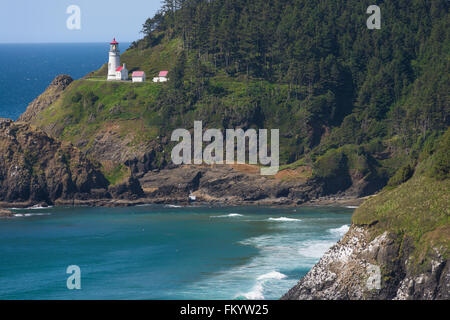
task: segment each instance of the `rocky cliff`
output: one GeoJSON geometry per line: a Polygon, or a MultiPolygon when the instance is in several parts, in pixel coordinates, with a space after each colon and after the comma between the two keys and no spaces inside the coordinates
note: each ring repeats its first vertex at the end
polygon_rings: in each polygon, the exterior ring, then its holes
{"type": "MultiPolygon", "coordinates": [[[[427,169],[422,165],[416,169],[416,175],[407,182],[392,190],[388,189],[364,202],[355,212],[351,228],[341,241],[332,247],[299,283],[281,298],[283,299],[428,299],[450,299],[450,262],[449,258],[450,236],[450,200],[449,196],[450,182],[449,178],[439,179],[427,177],[427,169]]],[[[426,162],[438,164],[435,158],[426,162]]]]}
{"type": "Polygon", "coordinates": [[[301,204],[319,197],[323,192],[323,182],[309,180],[310,168],[302,167],[295,170],[284,171],[274,176],[268,177],[259,175],[259,167],[248,165],[217,165],[213,166],[201,165],[188,165],[167,168],[162,170],[152,170],[141,176],[139,180],[148,197],[161,201],[181,201],[186,200],[189,194],[193,193],[199,201],[233,204],[240,204],[247,203],[292,205],[301,204]]]}
{"type": "Polygon", "coordinates": [[[412,263],[414,247],[411,243],[401,241],[397,235],[386,232],[372,240],[370,227],[362,227],[354,225],[339,243],[332,247],[299,283],[285,294],[281,299],[300,300],[321,299],[326,300],[395,299],[450,299],[450,261],[439,248],[435,248],[429,254],[426,268],[420,272],[415,269],[415,265],[412,263]]]}
{"type": "Polygon", "coordinates": [[[99,165],[87,159],[85,155],[68,143],[61,143],[48,136],[43,132],[23,122],[15,122],[5,119],[0,119],[0,203],[11,205],[12,203],[33,204],[43,202],[50,204],[60,201],[70,203],[77,200],[119,198],[124,195],[131,197],[142,191],[138,185],[133,187],[133,181],[127,181],[117,186],[111,187],[99,169],[99,165]]]}

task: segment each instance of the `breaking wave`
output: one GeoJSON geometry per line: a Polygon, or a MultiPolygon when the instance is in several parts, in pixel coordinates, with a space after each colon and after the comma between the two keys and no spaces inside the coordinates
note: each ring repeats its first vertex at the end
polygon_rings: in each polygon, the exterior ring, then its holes
{"type": "Polygon", "coordinates": [[[338,228],[333,228],[328,230],[330,233],[338,235],[342,237],[346,233],[347,233],[349,229],[349,225],[344,225],[338,228]]]}
{"type": "Polygon", "coordinates": [[[286,222],[290,222],[297,221],[297,222],[301,221],[301,219],[297,219],[284,217],[279,217],[281,218],[270,218],[267,220],[271,221],[286,222]]]}
{"type": "Polygon", "coordinates": [[[275,279],[280,280],[286,278],[287,276],[281,273],[276,271],[272,271],[272,272],[267,273],[260,276],[256,279],[259,280],[275,279]]]}
{"type": "Polygon", "coordinates": [[[51,206],[46,206],[46,207],[39,205],[36,205],[26,208],[26,210],[30,210],[31,208],[31,210],[42,209],[48,209],[53,207],[51,206]]]}
{"type": "Polygon", "coordinates": [[[39,216],[50,215],[50,213],[18,213],[13,215],[16,217],[22,217],[39,216]]]}
{"type": "Polygon", "coordinates": [[[249,300],[262,300],[265,298],[264,297],[263,293],[264,289],[262,284],[258,284],[254,286],[250,292],[249,290],[249,292],[236,295],[235,299],[238,299],[243,298],[249,300]]]}
{"type": "Polygon", "coordinates": [[[235,213],[231,213],[226,215],[213,216],[210,218],[218,218],[233,217],[240,217],[244,216],[241,214],[235,213]]]}
{"type": "Polygon", "coordinates": [[[302,256],[306,258],[320,259],[326,251],[336,243],[336,241],[332,240],[310,240],[312,241],[307,241],[298,248],[298,253],[302,256]]]}

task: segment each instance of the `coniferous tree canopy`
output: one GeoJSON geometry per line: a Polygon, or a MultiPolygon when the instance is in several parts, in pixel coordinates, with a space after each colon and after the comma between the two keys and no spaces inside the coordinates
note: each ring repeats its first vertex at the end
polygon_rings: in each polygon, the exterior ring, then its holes
{"type": "Polygon", "coordinates": [[[142,32],[150,39],[158,32],[165,31],[166,36],[182,38],[184,50],[188,53],[193,52],[215,66],[214,71],[221,70],[234,77],[241,75],[256,79],[264,79],[271,82],[289,84],[292,89],[292,95],[299,95],[296,88],[307,87],[311,96],[307,108],[314,116],[332,125],[340,124],[347,115],[356,112],[361,123],[363,134],[385,134],[386,128],[376,128],[375,122],[391,117],[393,122],[390,129],[394,131],[402,130],[402,125],[397,121],[408,121],[408,129],[425,131],[442,128],[448,125],[448,74],[449,30],[448,2],[444,0],[407,0],[385,1],[380,5],[382,10],[382,30],[369,30],[366,26],[366,9],[372,2],[355,0],[320,1],[300,0],[164,0],[161,11],[145,22],[142,32]],[[397,104],[411,92],[420,92],[420,97],[411,94],[403,107],[397,104]]]}
{"type": "MultiPolygon", "coordinates": [[[[434,133],[441,134],[449,125],[449,55],[450,54],[448,0],[389,0],[381,2],[381,30],[369,30],[365,23],[369,16],[366,11],[373,1],[347,0],[328,1],[292,0],[164,0],[161,11],[143,25],[144,40],[137,42],[152,47],[156,38],[182,39],[183,58],[191,63],[177,64],[174,70],[178,89],[184,91],[181,103],[193,106],[206,97],[217,101],[217,109],[221,109],[220,88],[212,87],[207,80],[219,74],[248,83],[251,100],[245,110],[240,110],[242,117],[228,119],[225,111],[223,125],[287,127],[283,133],[290,139],[291,147],[283,157],[286,163],[297,160],[312,149],[315,155],[324,154],[328,150],[348,145],[364,145],[366,154],[374,154],[378,144],[393,140],[409,156],[416,159],[423,145],[434,133]],[[189,85],[180,86],[180,74],[190,74],[189,85]],[[287,92],[267,87],[263,83],[288,87],[287,92]],[[181,65],[192,70],[185,72],[180,71],[181,65]]],[[[168,90],[167,95],[176,95],[168,90]]]]}

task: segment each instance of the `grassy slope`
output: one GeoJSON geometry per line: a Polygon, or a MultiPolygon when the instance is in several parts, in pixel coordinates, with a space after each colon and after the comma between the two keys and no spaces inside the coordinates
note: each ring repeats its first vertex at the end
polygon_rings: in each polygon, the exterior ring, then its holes
{"type": "Polygon", "coordinates": [[[439,145],[432,155],[423,159],[416,168],[414,176],[404,183],[396,187],[386,187],[383,191],[364,202],[355,212],[352,219],[355,225],[371,225],[372,235],[374,237],[386,231],[399,235],[401,240],[407,238],[412,239],[414,246],[412,256],[417,267],[422,268],[427,267],[427,258],[431,252],[432,248],[438,248],[445,258],[449,258],[450,236],[450,196],[449,161],[450,129],[441,137],[439,145]]]}
{"type": "MultiPolygon", "coordinates": [[[[120,135],[131,135],[136,146],[162,135],[166,136],[172,129],[180,127],[191,128],[195,120],[202,119],[210,127],[224,128],[223,120],[224,116],[236,121],[244,121],[256,104],[255,98],[276,94],[279,100],[284,100],[287,95],[288,86],[269,83],[265,81],[254,80],[246,81],[240,78],[232,78],[220,72],[208,80],[212,90],[218,90],[221,94],[213,93],[201,99],[191,108],[182,112],[182,117],[174,116],[171,123],[167,123],[167,110],[171,104],[159,101],[161,90],[168,87],[169,83],[152,83],[150,79],[145,84],[136,84],[104,81],[106,74],[106,64],[103,67],[84,78],[73,82],[66,90],[60,99],[39,115],[34,124],[45,129],[51,134],[65,141],[69,141],[77,145],[82,141],[83,149],[88,149],[97,133],[114,124],[120,135]]],[[[142,50],[136,48],[128,50],[122,54],[121,61],[127,64],[129,70],[144,70],[150,78],[160,70],[166,69],[171,70],[181,50],[180,41],[176,39],[142,50]]],[[[289,163],[289,154],[295,152],[297,139],[294,127],[290,122],[293,118],[298,123],[302,123],[303,114],[293,115],[286,110],[271,110],[272,106],[262,107],[270,117],[266,117],[264,126],[280,128],[281,163],[289,163]]],[[[190,79],[189,74],[184,79],[190,79]]]]}
{"type": "MultiPolygon", "coordinates": [[[[64,140],[74,142],[78,139],[87,139],[92,138],[94,132],[111,122],[117,122],[123,130],[122,134],[126,134],[129,130],[139,132],[138,136],[145,138],[152,138],[139,130],[145,120],[151,117],[146,107],[151,105],[155,100],[159,90],[159,86],[151,83],[134,84],[128,83],[113,83],[104,81],[86,80],[79,80],[71,84],[62,97],[37,117],[37,124],[43,126],[53,123],[55,132],[64,140]]],[[[149,124],[145,133],[151,134],[157,132],[157,128],[149,124]]]]}
{"type": "Polygon", "coordinates": [[[419,243],[422,238],[429,233],[438,229],[445,233],[447,244],[449,244],[450,238],[450,195],[448,190],[450,190],[450,180],[448,179],[441,181],[421,175],[414,177],[396,188],[392,190],[385,190],[365,201],[356,211],[353,217],[353,223],[360,225],[369,225],[376,223],[373,227],[374,232],[383,232],[388,230],[398,234],[407,234],[415,239],[419,243]]]}
{"type": "MultiPolygon", "coordinates": [[[[132,150],[137,149],[143,144],[158,136],[160,128],[159,123],[153,124],[155,111],[151,108],[160,90],[160,86],[152,83],[135,84],[127,83],[113,83],[104,81],[84,80],[79,80],[72,83],[66,90],[61,98],[43,112],[39,114],[34,124],[64,141],[70,142],[80,147],[84,152],[92,146],[97,135],[106,130],[114,131],[122,139],[127,138],[128,142],[127,147],[132,150]]],[[[128,171],[119,163],[111,164],[103,163],[103,172],[112,185],[119,183],[129,175],[128,171]]]]}

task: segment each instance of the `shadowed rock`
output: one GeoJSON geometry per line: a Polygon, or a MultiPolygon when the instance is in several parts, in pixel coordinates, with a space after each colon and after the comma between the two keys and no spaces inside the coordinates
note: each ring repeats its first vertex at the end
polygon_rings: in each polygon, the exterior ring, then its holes
{"type": "Polygon", "coordinates": [[[89,198],[92,189],[103,190],[107,192],[108,182],[95,164],[90,161],[79,151],[69,144],[64,144],[55,140],[39,130],[34,129],[27,124],[22,122],[15,123],[10,120],[1,120],[0,125],[0,202],[28,202],[35,203],[44,202],[51,203],[57,199],[68,199],[89,198]]]}

